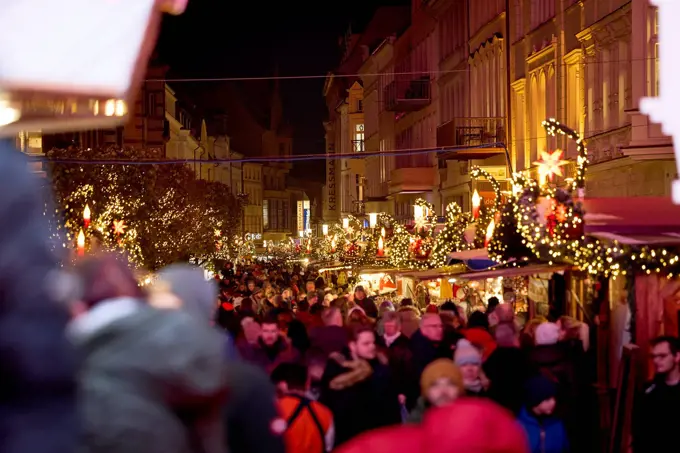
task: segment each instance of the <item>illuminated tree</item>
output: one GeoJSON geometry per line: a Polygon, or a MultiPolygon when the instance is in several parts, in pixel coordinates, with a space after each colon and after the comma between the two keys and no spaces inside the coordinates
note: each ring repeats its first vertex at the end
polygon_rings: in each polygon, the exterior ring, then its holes
{"type": "Polygon", "coordinates": [[[242,206],[225,184],[198,180],[190,168],[181,164],[130,164],[131,161],[157,160],[161,157],[147,150],[111,148],[99,150],[69,149],[53,149],[48,154],[53,184],[67,240],[72,242],[82,225],[82,213],[87,204],[93,212],[88,237],[97,239],[105,249],[123,249],[136,265],[154,270],[173,262],[194,259],[199,264],[212,259],[228,258],[228,247],[223,243],[237,231],[242,206]],[[120,160],[128,163],[111,163],[110,160],[120,160]]]}

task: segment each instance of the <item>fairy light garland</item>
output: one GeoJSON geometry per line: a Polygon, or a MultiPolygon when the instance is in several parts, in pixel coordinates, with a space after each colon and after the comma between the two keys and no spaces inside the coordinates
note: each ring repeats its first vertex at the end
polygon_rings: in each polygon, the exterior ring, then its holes
{"type": "Polygon", "coordinates": [[[470,174],[471,177],[476,180],[481,178],[485,178],[491,185],[494,193],[494,210],[497,212],[501,211],[502,205],[502,196],[500,184],[498,182],[492,175],[485,170],[476,166],[471,169],[470,174]]]}

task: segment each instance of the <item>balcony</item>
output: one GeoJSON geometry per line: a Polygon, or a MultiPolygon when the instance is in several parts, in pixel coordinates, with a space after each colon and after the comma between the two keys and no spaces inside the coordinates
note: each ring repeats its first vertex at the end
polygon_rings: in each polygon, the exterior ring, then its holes
{"type": "Polygon", "coordinates": [[[392,170],[390,174],[389,189],[389,194],[392,195],[399,193],[410,193],[427,192],[431,191],[436,184],[437,168],[433,166],[431,167],[424,167],[402,168],[392,170]]]}
{"type": "Polygon", "coordinates": [[[447,152],[440,154],[440,158],[452,160],[484,159],[504,152],[504,144],[506,140],[505,131],[505,117],[468,117],[466,118],[455,118],[437,128],[437,147],[441,148],[456,147],[464,148],[469,147],[468,149],[453,149],[447,152]]]}
{"type": "Polygon", "coordinates": [[[395,80],[385,87],[384,94],[385,110],[392,112],[410,112],[417,111],[427,106],[431,103],[431,83],[428,75],[420,78],[412,80],[395,80]]]}
{"type": "Polygon", "coordinates": [[[364,152],[365,149],[364,140],[352,140],[352,148],[353,152],[364,152]]]}

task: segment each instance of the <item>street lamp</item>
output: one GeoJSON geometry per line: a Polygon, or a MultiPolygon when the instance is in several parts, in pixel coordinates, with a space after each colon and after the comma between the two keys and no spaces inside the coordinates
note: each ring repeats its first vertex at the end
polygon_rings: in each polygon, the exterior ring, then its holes
{"type": "Polygon", "coordinates": [[[371,228],[375,228],[377,224],[377,218],[378,214],[374,212],[370,213],[369,214],[369,225],[371,228]]]}
{"type": "Polygon", "coordinates": [[[323,224],[322,227],[322,232],[324,236],[327,236],[329,231],[329,226],[327,224],[323,224]]]}

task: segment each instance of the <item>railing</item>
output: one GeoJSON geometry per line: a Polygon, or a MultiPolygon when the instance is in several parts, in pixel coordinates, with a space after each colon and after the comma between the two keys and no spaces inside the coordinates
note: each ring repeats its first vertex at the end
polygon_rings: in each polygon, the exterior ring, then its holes
{"type": "Polygon", "coordinates": [[[443,124],[437,128],[437,146],[441,147],[458,146],[477,146],[490,145],[490,147],[497,143],[504,143],[506,138],[505,133],[505,118],[501,117],[468,117],[466,118],[455,118],[448,122],[443,124]]]}
{"type": "Polygon", "coordinates": [[[364,140],[352,140],[352,146],[353,152],[363,152],[365,149],[364,140]]]}
{"type": "Polygon", "coordinates": [[[418,111],[431,103],[431,89],[429,76],[425,75],[419,78],[411,80],[396,80],[387,85],[384,90],[384,94],[385,110],[396,112],[418,111]]]}

